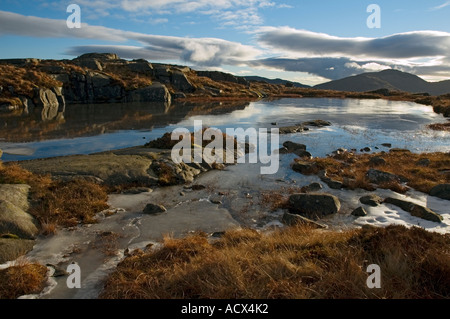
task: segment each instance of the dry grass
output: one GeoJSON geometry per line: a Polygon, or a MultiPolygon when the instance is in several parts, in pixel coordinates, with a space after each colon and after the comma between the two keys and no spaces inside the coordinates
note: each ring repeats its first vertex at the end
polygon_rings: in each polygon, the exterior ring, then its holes
{"type": "Polygon", "coordinates": [[[447,123],[440,123],[432,124],[428,125],[429,128],[433,130],[440,131],[450,131],[450,122],[445,122],[447,123]]]}
{"type": "Polygon", "coordinates": [[[48,176],[37,175],[30,172],[13,163],[4,164],[0,162],[0,183],[7,184],[27,184],[31,186],[31,207],[29,212],[37,218],[41,225],[43,225],[42,230],[44,234],[50,234],[54,232],[57,225],[67,227],[76,225],[79,223],[93,223],[95,214],[107,208],[107,194],[104,187],[82,179],[66,182],[53,180],[48,176]]]}
{"type": "Polygon", "coordinates": [[[407,229],[401,226],[392,226],[385,228],[372,228],[340,232],[332,231],[316,231],[304,226],[289,228],[265,235],[249,229],[227,232],[223,238],[211,244],[204,235],[199,234],[183,239],[165,238],[163,248],[155,252],[148,252],[126,258],[108,278],[101,298],[146,298],[150,299],[169,298],[238,298],[262,299],[283,298],[288,299],[311,298],[450,298],[450,237],[427,232],[419,228],[407,229]],[[381,269],[381,289],[369,289],[366,284],[368,275],[366,271],[368,264],[378,264],[381,269]]]}
{"type": "MultiPolygon", "coordinates": [[[[408,181],[406,185],[420,191],[427,193],[436,185],[450,182],[450,178],[449,174],[444,172],[450,167],[450,153],[427,153],[417,154],[406,151],[392,151],[388,153],[366,154],[359,154],[345,153],[334,157],[318,158],[310,160],[316,163],[315,173],[325,169],[330,177],[344,182],[344,186],[351,189],[360,188],[374,191],[374,187],[365,176],[367,171],[371,168],[374,168],[400,176],[405,177],[408,181]],[[376,156],[382,158],[387,162],[383,165],[374,165],[370,163],[370,159],[376,156]],[[423,159],[428,159],[430,162],[428,166],[422,166],[417,163],[423,159]]],[[[395,182],[377,185],[381,188],[390,189],[399,192],[405,192],[407,189],[402,185],[395,182]]]]}
{"type": "Polygon", "coordinates": [[[55,80],[47,74],[38,70],[35,66],[19,67],[0,64],[0,85],[7,91],[9,86],[14,88],[14,94],[28,96],[29,98],[33,97],[33,88],[44,88],[61,87],[62,83],[55,80]]]}
{"type": "Polygon", "coordinates": [[[271,211],[275,211],[279,209],[285,209],[289,208],[288,201],[290,195],[297,193],[304,193],[304,189],[297,187],[282,187],[281,189],[277,190],[265,191],[261,192],[260,206],[270,208],[271,211]]]}
{"type": "Polygon", "coordinates": [[[0,270],[0,299],[15,299],[23,295],[31,294],[40,292],[44,287],[47,277],[46,278],[47,268],[38,264],[25,264],[23,265],[18,265],[10,267],[6,269],[0,270]]]}

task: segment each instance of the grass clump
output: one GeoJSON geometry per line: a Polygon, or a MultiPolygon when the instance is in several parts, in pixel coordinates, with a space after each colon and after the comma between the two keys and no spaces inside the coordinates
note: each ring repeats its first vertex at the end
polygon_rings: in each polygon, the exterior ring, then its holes
{"type": "Polygon", "coordinates": [[[107,208],[107,193],[105,187],[82,179],[70,181],[64,181],[52,180],[50,176],[34,174],[24,169],[17,164],[13,163],[4,164],[0,162],[0,183],[5,184],[27,184],[31,186],[30,194],[31,200],[31,206],[29,213],[36,217],[40,223],[43,234],[53,234],[56,230],[56,225],[67,227],[74,226],[80,223],[91,223],[95,222],[95,214],[107,208]]]}
{"type": "Polygon", "coordinates": [[[15,299],[23,295],[38,293],[44,288],[47,277],[47,267],[37,264],[25,264],[23,265],[17,265],[1,270],[0,271],[0,299],[15,299]]]}
{"type": "MultiPolygon", "coordinates": [[[[347,152],[339,155],[322,158],[316,158],[308,160],[315,163],[314,172],[316,174],[322,170],[326,170],[329,177],[343,182],[345,187],[352,189],[360,188],[368,190],[374,190],[375,186],[369,181],[366,175],[367,171],[372,168],[393,174],[401,177],[407,180],[406,185],[417,190],[428,194],[434,186],[450,182],[450,176],[446,171],[450,166],[450,154],[441,152],[416,154],[405,150],[396,150],[394,149],[387,153],[386,152],[370,154],[355,154],[347,152]],[[376,157],[384,160],[383,164],[375,164],[370,160],[376,157]],[[422,164],[425,160],[426,164],[422,164]]],[[[391,190],[402,193],[406,192],[407,188],[399,182],[393,181],[392,182],[382,183],[376,186],[382,188],[391,190]]]]}
{"type": "Polygon", "coordinates": [[[402,226],[390,226],[386,228],[369,228],[339,232],[335,231],[317,231],[302,225],[264,234],[248,229],[227,232],[222,239],[210,244],[205,235],[198,234],[182,239],[165,238],[163,248],[153,252],[146,252],[126,258],[107,279],[101,298],[146,298],[150,299],[169,298],[223,298],[250,299],[347,298],[450,298],[450,236],[431,233],[419,228],[408,229],[402,226]],[[366,284],[368,276],[366,269],[369,264],[378,264],[381,269],[381,289],[369,289],[366,284]]]}

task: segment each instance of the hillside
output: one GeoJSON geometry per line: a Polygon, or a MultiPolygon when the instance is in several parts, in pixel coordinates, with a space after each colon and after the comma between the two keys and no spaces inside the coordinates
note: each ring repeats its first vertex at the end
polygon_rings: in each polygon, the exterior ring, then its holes
{"type": "Polygon", "coordinates": [[[411,93],[427,93],[431,95],[440,95],[450,93],[450,80],[438,82],[428,82],[415,75],[395,70],[383,70],[385,71],[377,72],[365,73],[317,85],[313,88],[319,89],[361,92],[373,91],[381,89],[386,89],[394,91],[401,91],[411,93]]]}
{"type": "Polygon", "coordinates": [[[270,84],[279,85],[283,85],[290,84],[294,87],[305,88],[309,88],[310,86],[302,84],[303,83],[289,81],[278,78],[274,79],[269,79],[264,77],[256,76],[245,76],[245,80],[252,82],[265,82],[270,84]]]}

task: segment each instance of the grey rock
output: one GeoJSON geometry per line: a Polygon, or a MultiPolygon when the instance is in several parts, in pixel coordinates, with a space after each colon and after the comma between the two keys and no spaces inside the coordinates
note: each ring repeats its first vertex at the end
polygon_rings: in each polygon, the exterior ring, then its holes
{"type": "Polygon", "coordinates": [[[302,158],[310,159],[312,158],[312,154],[309,152],[304,150],[298,149],[291,152],[293,153],[299,157],[302,158]]]}
{"type": "Polygon", "coordinates": [[[400,182],[404,181],[402,178],[396,175],[386,172],[374,169],[370,169],[366,174],[366,176],[372,184],[373,183],[378,184],[386,182],[391,182],[395,181],[396,182],[400,182]]]}
{"type": "Polygon", "coordinates": [[[10,202],[6,200],[0,200],[0,234],[12,234],[16,235],[20,238],[27,239],[34,239],[38,233],[37,223],[34,218],[34,217],[24,211],[10,202]]]}
{"type": "Polygon", "coordinates": [[[0,265],[8,261],[12,261],[32,250],[35,242],[34,240],[22,239],[0,238],[0,265]]]}
{"type": "Polygon", "coordinates": [[[310,184],[304,188],[306,192],[315,192],[319,191],[324,188],[323,187],[320,183],[315,182],[310,184]]]}
{"type": "Polygon", "coordinates": [[[150,203],[146,205],[143,211],[144,214],[150,214],[150,215],[163,213],[167,211],[167,210],[164,206],[150,203]]]}
{"type": "Polygon", "coordinates": [[[283,146],[288,150],[292,152],[298,150],[304,150],[304,152],[307,148],[306,145],[289,141],[287,141],[283,143],[283,146]]]}
{"type": "Polygon", "coordinates": [[[282,134],[289,134],[302,132],[304,131],[304,127],[301,125],[295,125],[297,126],[292,126],[280,127],[279,129],[279,133],[282,134]]]}
{"type": "Polygon", "coordinates": [[[30,186],[25,184],[0,184],[0,200],[8,201],[22,210],[26,212],[29,208],[28,194],[29,195],[30,186]]]}
{"type": "Polygon", "coordinates": [[[385,161],[382,157],[377,156],[370,158],[369,163],[370,164],[375,166],[379,166],[387,164],[386,163],[386,159],[385,161]]]}
{"type": "Polygon", "coordinates": [[[394,205],[400,208],[409,213],[413,216],[417,217],[434,222],[441,223],[444,218],[430,209],[414,203],[399,199],[387,197],[384,201],[385,203],[394,205]]]}
{"type": "Polygon", "coordinates": [[[133,72],[146,75],[151,76],[154,74],[154,69],[152,65],[152,64],[145,60],[134,60],[127,64],[128,69],[133,72]]]}
{"type": "Polygon", "coordinates": [[[171,96],[166,86],[158,82],[154,82],[152,85],[144,88],[142,88],[129,92],[129,98],[130,102],[166,102],[170,104],[171,100],[171,96]]]}
{"type": "Polygon", "coordinates": [[[375,207],[382,203],[383,201],[383,199],[376,195],[372,194],[370,195],[364,196],[360,198],[360,203],[374,207],[375,207]]]}
{"type": "Polygon", "coordinates": [[[292,166],[292,169],[295,171],[305,175],[312,174],[315,170],[317,166],[313,161],[313,163],[299,160],[301,161],[295,161],[292,166]]]}
{"type": "Polygon", "coordinates": [[[195,86],[191,84],[191,83],[183,72],[177,71],[173,71],[171,77],[171,83],[174,88],[179,91],[184,92],[194,92],[195,90],[195,86]]]}
{"type": "Polygon", "coordinates": [[[387,148],[391,148],[392,146],[392,144],[390,143],[385,143],[381,144],[381,145],[387,148]]]}
{"type": "Polygon", "coordinates": [[[332,124],[331,122],[323,120],[315,120],[311,121],[307,121],[302,123],[303,126],[307,126],[322,127],[331,126],[332,124]]]}
{"type": "Polygon", "coordinates": [[[336,196],[328,194],[312,194],[294,194],[289,197],[289,209],[290,213],[299,214],[305,217],[310,218],[318,218],[339,212],[341,205],[339,200],[336,196]]]}
{"type": "Polygon", "coordinates": [[[417,166],[427,167],[429,166],[431,162],[430,159],[426,158],[422,158],[424,159],[421,159],[418,161],[416,163],[417,166]]]}
{"type": "Polygon", "coordinates": [[[358,217],[362,217],[367,215],[367,214],[366,210],[362,207],[358,207],[358,208],[352,211],[351,215],[358,217]]]}
{"type": "Polygon", "coordinates": [[[430,192],[430,195],[433,196],[443,199],[450,200],[450,184],[441,184],[432,188],[430,192]]]}
{"type": "Polygon", "coordinates": [[[282,217],[282,222],[285,224],[289,226],[304,225],[308,225],[314,227],[312,228],[320,229],[324,229],[328,228],[328,226],[319,222],[315,221],[314,221],[303,216],[297,214],[293,214],[286,212],[285,212],[282,217]]]}

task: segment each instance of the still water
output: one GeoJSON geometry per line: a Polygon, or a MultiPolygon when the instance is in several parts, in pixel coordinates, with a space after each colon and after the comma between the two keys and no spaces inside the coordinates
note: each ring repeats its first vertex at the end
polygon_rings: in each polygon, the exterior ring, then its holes
{"type": "Polygon", "coordinates": [[[4,153],[2,161],[17,161],[31,159],[78,154],[85,154],[140,145],[182,126],[193,131],[193,120],[202,120],[204,126],[215,127],[220,129],[242,127],[267,128],[294,125],[306,121],[320,119],[330,121],[332,126],[283,137],[280,142],[286,139],[306,144],[313,156],[323,156],[338,148],[357,149],[371,147],[373,151],[385,149],[380,144],[391,143],[392,147],[407,148],[415,152],[450,151],[450,132],[437,132],[427,129],[427,124],[445,121],[443,117],[433,112],[431,107],[408,102],[377,100],[333,99],[286,99],[226,105],[220,103],[205,105],[190,105],[176,104],[169,106],[162,104],[142,104],[68,105],[64,111],[49,118],[39,113],[14,115],[0,115],[0,148],[4,153]]]}

